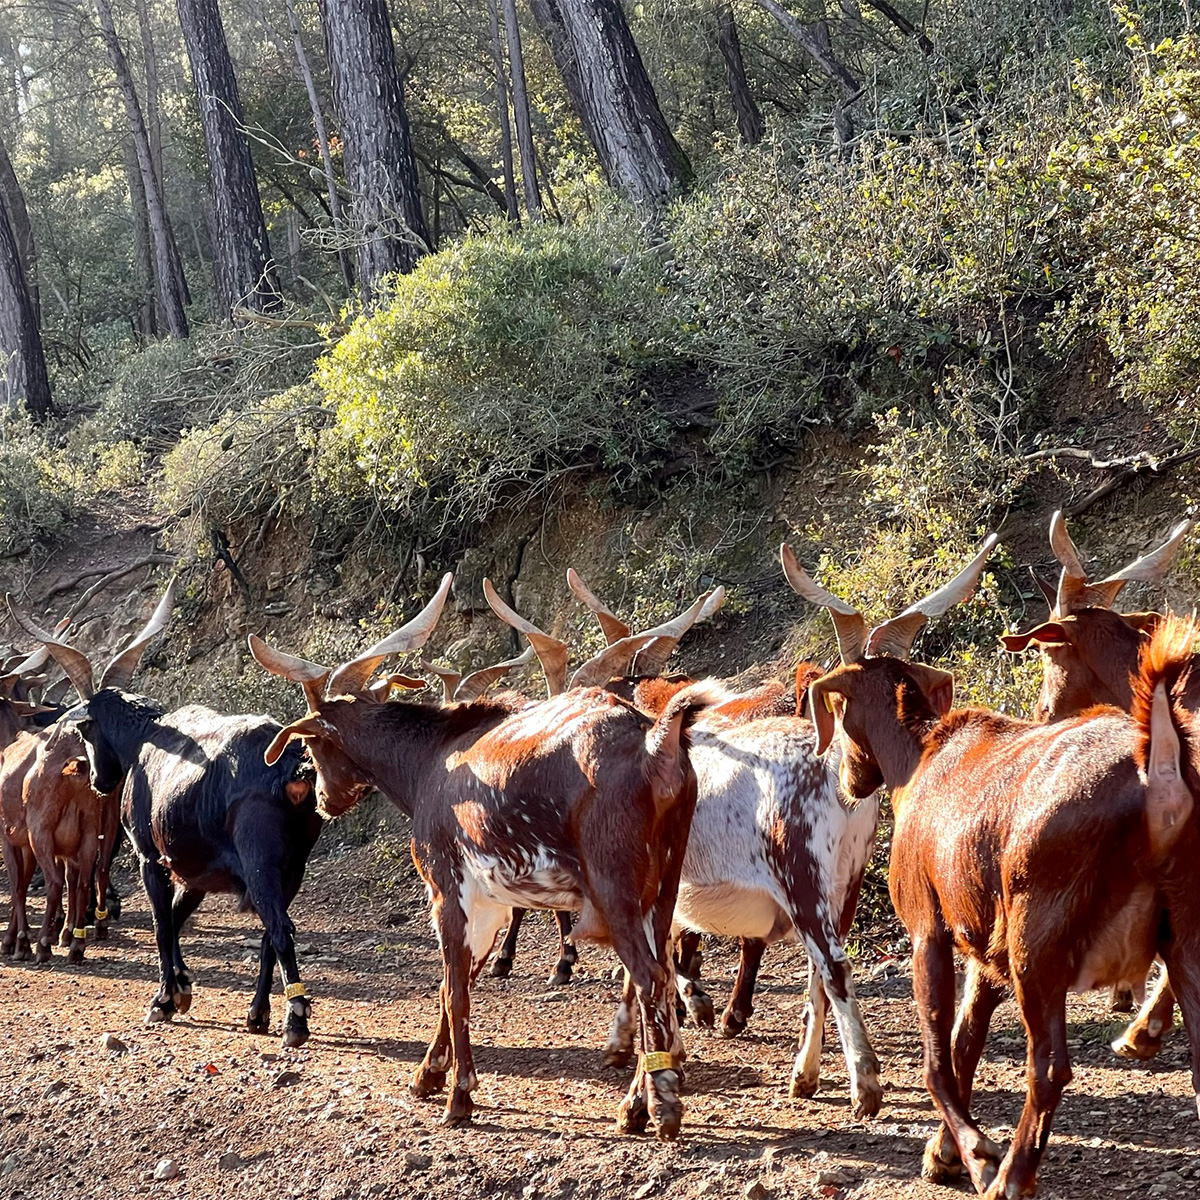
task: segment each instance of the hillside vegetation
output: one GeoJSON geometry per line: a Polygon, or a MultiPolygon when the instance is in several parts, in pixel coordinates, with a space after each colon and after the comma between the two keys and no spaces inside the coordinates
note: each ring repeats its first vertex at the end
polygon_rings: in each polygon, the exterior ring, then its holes
{"type": "MultiPolygon", "coordinates": [[[[1194,262],[1200,205],[1200,46],[1180,5],[947,3],[926,6],[927,49],[874,16],[833,26],[864,82],[850,139],[833,136],[840,109],[811,77],[768,65],[793,46],[760,8],[738,9],[754,84],[769,105],[764,140],[747,146],[713,110],[712,59],[694,56],[700,10],[662,1],[628,10],[660,98],[696,173],[693,189],[658,207],[634,207],[605,186],[534,31],[527,31],[530,76],[553,211],[518,225],[471,201],[463,227],[363,301],[313,302],[294,290],[284,310],[230,327],[196,318],[188,340],[133,339],[97,309],[71,336],[88,351],[50,361],[58,413],[38,423],[15,411],[5,419],[0,464],[0,544],[11,584],[47,608],[58,555],[82,514],[116,527],[142,520],[187,577],[185,612],[159,659],[168,693],[285,710],[299,699],[247,668],[240,634],[266,627],[293,649],[320,657],[347,654],[429,592],[443,569],[459,570],[456,609],[439,641],[462,666],[502,653],[509,642],[483,608],[479,581],[489,573],[536,620],[594,639],[561,582],[569,561],[621,612],[649,622],[718,581],[731,588],[726,612],[692,643],[688,665],[727,674],[831,652],[827,623],[787,593],[772,557],[784,537],[827,584],[881,618],[937,584],[994,528],[1004,532],[1003,550],[977,601],[927,633],[923,654],[957,668],[966,696],[1020,710],[1034,694],[1036,667],[1007,660],[994,647],[1000,629],[1043,611],[1023,564],[1046,561],[1045,521],[1054,506],[1078,509],[1077,540],[1111,569],[1135,555],[1191,504],[1200,377],[1200,278],[1194,262]]],[[[495,116],[456,93],[425,50],[416,61],[420,110],[488,141],[495,116]]],[[[67,194],[84,184],[27,138],[20,149],[46,195],[34,212],[86,242],[67,194]]],[[[302,248],[322,295],[335,291],[331,249],[313,237],[302,248]]],[[[1195,576],[1190,554],[1173,576],[1169,599],[1190,605],[1195,576]]],[[[87,218],[100,223],[117,276],[119,255],[98,205],[87,218]]],[[[83,293],[106,287],[107,274],[84,268],[83,293]]],[[[277,236],[285,213],[268,204],[268,222],[277,236]]]]}

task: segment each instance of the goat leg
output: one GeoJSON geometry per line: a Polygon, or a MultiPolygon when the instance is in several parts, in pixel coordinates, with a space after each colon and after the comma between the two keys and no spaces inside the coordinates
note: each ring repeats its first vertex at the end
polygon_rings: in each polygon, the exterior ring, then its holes
{"type": "Polygon", "coordinates": [[[1112,1044],[1111,1048],[1116,1055],[1125,1059],[1147,1060],[1155,1056],[1161,1048],[1163,1039],[1173,1029],[1175,999],[1168,972],[1164,970],[1159,976],[1153,991],[1143,1004],[1137,1016],[1112,1044]]]}
{"type": "Polygon", "coordinates": [[[277,956],[269,936],[265,930],[260,939],[259,956],[259,968],[254,995],[247,1013],[246,1024],[249,1032],[262,1035],[269,1034],[271,1020],[270,1003],[271,988],[277,961],[277,956]]]}
{"type": "Polygon", "coordinates": [[[512,908],[509,925],[497,956],[493,959],[489,972],[493,978],[507,978],[511,973],[515,956],[518,934],[528,910],[523,908],[512,908]]]}
{"type": "Polygon", "coordinates": [[[82,866],[72,863],[67,870],[67,921],[64,930],[64,936],[69,929],[70,935],[68,942],[69,948],[67,959],[68,963],[77,965],[83,962],[86,943],[86,919],[87,893],[90,889],[91,869],[90,863],[93,855],[85,855],[83,859],[89,863],[86,873],[82,866]]]}
{"type": "Polygon", "coordinates": [[[34,852],[42,866],[45,880],[45,907],[42,927],[37,940],[35,962],[48,963],[53,957],[52,947],[63,929],[62,901],[65,887],[65,873],[61,862],[54,858],[52,846],[43,849],[44,858],[38,855],[38,850],[35,845],[34,852]]]}
{"type": "Polygon", "coordinates": [[[171,881],[164,867],[157,861],[141,856],[141,872],[143,885],[150,903],[160,964],[160,986],[146,1014],[145,1023],[152,1024],[170,1021],[177,1011],[176,996],[179,990],[176,980],[176,958],[178,944],[174,926],[171,881]]]}
{"type": "Polygon", "coordinates": [[[548,982],[552,986],[564,986],[570,983],[574,966],[578,957],[577,949],[571,939],[572,919],[570,911],[556,910],[554,914],[560,937],[560,957],[548,982]]]}
{"type": "Polygon", "coordinates": [[[766,948],[766,941],[756,938],[741,938],[739,966],[733,989],[721,1021],[721,1032],[726,1037],[734,1037],[743,1032],[753,1011],[753,995],[762,958],[766,948]]]}

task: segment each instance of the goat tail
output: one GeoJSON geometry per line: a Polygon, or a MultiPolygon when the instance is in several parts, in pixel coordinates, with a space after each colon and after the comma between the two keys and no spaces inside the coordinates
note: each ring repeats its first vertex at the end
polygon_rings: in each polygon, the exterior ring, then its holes
{"type": "Polygon", "coordinates": [[[1146,816],[1152,852],[1158,857],[1170,851],[1194,811],[1199,781],[1195,766],[1200,755],[1200,741],[1180,696],[1193,662],[1193,653],[1200,631],[1194,622],[1171,616],[1161,622],[1141,654],[1137,673],[1132,678],[1133,694],[1132,715],[1137,727],[1136,763],[1146,778],[1146,816]]]}
{"type": "Polygon", "coordinates": [[[687,686],[672,696],[645,735],[648,776],[657,810],[660,814],[675,801],[690,774],[690,765],[687,760],[687,731],[701,712],[728,699],[728,691],[716,681],[707,680],[687,686]]]}

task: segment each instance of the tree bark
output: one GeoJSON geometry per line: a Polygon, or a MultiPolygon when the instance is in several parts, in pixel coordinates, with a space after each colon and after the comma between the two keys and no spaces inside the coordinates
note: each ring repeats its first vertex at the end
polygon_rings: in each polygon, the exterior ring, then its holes
{"type": "Polygon", "coordinates": [[[177,7],[191,68],[209,160],[218,307],[223,319],[230,320],[237,305],[258,312],[278,309],[282,300],[275,271],[236,80],[225,37],[217,0],[177,0],[177,7]]]}
{"type": "Polygon", "coordinates": [[[736,117],[739,134],[743,142],[749,145],[755,145],[761,142],[764,132],[763,118],[749,85],[732,6],[726,3],[718,9],[716,16],[717,41],[724,62],[728,87],[736,117]]]}
{"type": "Polygon", "coordinates": [[[41,323],[40,298],[38,282],[38,261],[35,241],[23,191],[17,178],[5,146],[0,139],[0,202],[7,207],[18,247],[20,259],[36,321],[39,327],[41,323]]]}
{"type": "Polygon", "coordinates": [[[134,273],[137,286],[137,298],[136,326],[139,336],[144,340],[154,339],[158,333],[152,241],[145,190],[135,148],[131,140],[125,143],[126,172],[130,197],[134,267],[134,273]]]}
{"type": "Polygon", "coordinates": [[[919,30],[913,23],[886,0],[863,0],[867,5],[880,13],[905,35],[914,39],[922,52],[927,56],[932,53],[934,47],[932,41],[923,30],[919,30]]]}
{"type": "Polygon", "coordinates": [[[331,219],[338,242],[338,259],[347,288],[354,287],[354,270],[349,251],[340,241],[346,229],[330,148],[328,132],[307,53],[303,43],[300,24],[296,15],[293,0],[285,0],[297,65],[307,93],[324,170],[331,219]]]}
{"type": "Polygon", "coordinates": [[[94,0],[103,38],[123,97],[142,180],[154,253],[156,296],[168,330],[173,337],[186,338],[189,332],[184,308],[183,289],[177,272],[178,252],[172,250],[172,240],[166,217],[161,185],[154,170],[150,141],[129,64],[116,32],[109,0],[94,0]]]}
{"type": "Polygon", "coordinates": [[[10,408],[23,400],[26,408],[35,419],[44,419],[54,411],[42,344],[34,311],[21,265],[19,250],[6,205],[0,202],[0,367],[0,402],[10,408]]]}
{"type": "Polygon", "coordinates": [[[512,90],[513,107],[526,208],[530,220],[537,221],[542,218],[542,203],[538,186],[536,162],[532,132],[522,44],[515,0],[503,0],[505,25],[512,90]]]}
{"type": "Polygon", "coordinates": [[[512,135],[509,113],[509,96],[506,78],[504,54],[500,38],[497,0],[488,0],[492,56],[494,69],[496,102],[499,124],[501,156],[504,181],[505,206],[508,219],[514,222],[520,219],[516,193],[512,135]]]}
{"type": "Polygon", "coordinates": [[[365,298],[371,297],[384,274],[411,271],[430,244],[421,204],[417,168],[392,37],[386,0],[320,0],[319,4],[338,115],[343,138],[347,179],[354,203],[354,232],[357,240],[359,282],[365,298]]]}
{"type": "Polygon", "coordinates": [[[636,204],[647,205],[660,203],[691,185],[691,165],[667,125],[619,0],[531,0],[531,7],[563,75],[565,83],[611,185],[636,204]]]}

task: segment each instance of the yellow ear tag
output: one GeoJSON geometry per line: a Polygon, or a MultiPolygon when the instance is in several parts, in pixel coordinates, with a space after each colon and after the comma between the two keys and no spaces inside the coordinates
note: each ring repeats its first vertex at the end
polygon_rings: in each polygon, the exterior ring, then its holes
{"type": "Polygon", "coordinates": [[[824,705],[829,713],[836,716],[836,713],[832,698],[832,693],[828,692],[823,692],[824,705]]]}

